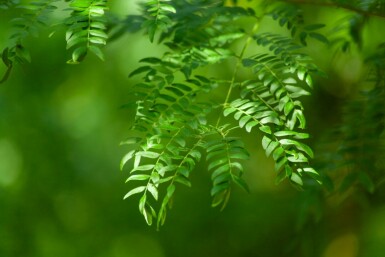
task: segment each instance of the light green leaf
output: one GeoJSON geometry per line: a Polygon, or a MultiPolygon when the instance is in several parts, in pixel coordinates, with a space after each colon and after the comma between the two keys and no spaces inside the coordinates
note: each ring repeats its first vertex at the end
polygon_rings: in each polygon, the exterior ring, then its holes
{"type": "Polygon", "coordinates": [[[132,172],[135,171],[144,171],[153,169],[155,165],[153,164],[147,164],[149,165],[144,165],[135,167],[132,171],[132,172]]]}
{"type": "Polygon", "coordinates": [[[144,174],[139,174],[137,175],[132,175],[129,177],[128,178],[125,182],[132,181],[137,181],[148,180],[150,177],[150,175],[144,174]]]}
{"type": "Polygon", "coordinates": [[[301,177],[297,174],[296,173],[292,173],[291,178],[290,176],[290,180],[297,184],[301,186],[303,186],[303,182],[301,177]]]}
{"type": "Polygon", "coordinates": [[[257,123],[259,122],[252,120],[254,121],[251,121],[247,123],[245,128],[247,132],[251,132],[252,128],[260,123],[257,123]]]}
{"type": "Polygon", "coordinates": [[[167,4],[161,4],[160,7],[161,10],[173,13],[176,13],[176,9],[172,6],[167,4]]]}
{"type": "Polygon", "coordinates": [[[123,199],[126,199],[131,196],[135,194],[137,194],[143,192],[146,188],[145,186],[142,186],[135,188],[131,190],[125,195],[123,199]]]}
{"type": "Polygon", "coordinates": [[[271,156],[270,155],[276,148],[279,144],[277,141],[272,141],[268,146],[265,151],[267,157],[271,156]]]}
{"type": "Polygon", "coordinates": [[[211,176],[212,180],[213,179],[221,174],[225,172],[228,172],[230,169],[230,167],[228,163],[226,164],[225,164],[221,166],[215,170],[214,171],[211,176]]]}
{"type": "Polygon", "coordinates": [[[120,170],[123,170],[124,165],[134,156],[135,150],[132,150],[126,154],[122,159],[120,163],[120,170]]]}
{"type": "Polygon", "coordinates": [[[155,186],[154,184],[150,183],[149,183],[147,187],[147,189],[151,194],[154,198],[156,200],[158,200],[158,190],[155,186]]]}
{"type": "Polygon", "coordinates": [[[136,153],[137,156],[141,156],[147,158],[154,159],[158,158],[160,154],[155,152],[149,151],[140,151],[136,153]]]}
{"type": "Polygon", "coordinates": [[[95,54],[97,57],[103,61],[104,61],[104,55],[102,51],[101,51],[99,47],[92,45],[91,44],[88,48],[91,52],[95,54]]]}

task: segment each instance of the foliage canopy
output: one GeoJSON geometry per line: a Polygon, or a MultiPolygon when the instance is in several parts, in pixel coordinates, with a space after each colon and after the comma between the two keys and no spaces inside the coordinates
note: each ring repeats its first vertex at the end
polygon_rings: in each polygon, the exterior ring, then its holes
{"type": "Polygon", "coordinates": [[[162,56],[150,56],[143,58],[129,76],[140,81],[131,87],[136,100],[127,104],[136,110],[128,138],[121,143],[128,146],[127,154],[122,158],[120,168],[130,170],[126,182],[132,186],[124,198],[139,195],[139,210],[149,225],[155,221],[158,227],[164,224],[168,209],[179,185],[191,187],[190,174],[204,160],[212,180],[212,206],[225,207],[234,184],[248,191],[247,183],[242,176],[245,170],[243,161],[251,158],[242,135],[252,133],[261,138],[261,145],[267,156],[274,160],[277,184],[287,179],[298,190],[315,190],[321,195],[338,191],[342,192],[361,187],[373,194],[385,181],[383,139],[385,124],[384,88],[385,42],[378,39],[376,50],[368,50],[363,39],[364,29],[372,19],[385,19],[385,0],[344,1],[340,0],[307,2],[301,0],[283,1],[151,0],[138,3],[141,13],[121,19],[108,12],[108,2],[104,0],[38,0],[19,3],[15,0],[1,0],[0,9],[21,8],[21,15],[12,20],[13,27],[8,44],[2,51],[2,60],[7,69],[1,81],[6,82],[14,65],[32,62],[25,39],[31,35],[35,37],[43,26],[65,26],[66,47],[70,54],[69,64],[79,64],[90,52],[103,60],[103,46],[127,33],[144,32],[152,42],[163,45],[166,49],[162,56]],[[342,122],[324,142],[340,141],[338,151],[314,157],[313,149],[309,145],[304,99],[312,93],[314,82],[327,76],[317,65],[308,48],[314,45],[331,49],[336,52],[356,51],[364,56],[367,73],[356,88],[363,91],[346,103],[342,122]],[[327,22],[309,23],[306,19],[307,4],[346,9],[346,13],[337,27],[327,22]],[[209,68],[231,65],[233,73],[226,77],[219,77],[209,68]],[[66,10],[69,15],[58,23],[52,17],[60,10],[66,10]],[[272,33],[264,28],[267,19],[276,23],[277,27],[272,33]],[[207,99],[207,94],[215,94],[219,91],[226,92],[219,98],[207,99]]]}

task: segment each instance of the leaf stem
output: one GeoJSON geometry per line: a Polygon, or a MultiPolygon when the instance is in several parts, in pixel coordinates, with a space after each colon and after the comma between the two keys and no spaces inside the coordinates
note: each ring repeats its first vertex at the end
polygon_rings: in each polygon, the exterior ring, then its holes
{"type": "MultiPolygon", "coordinates": [[[[258,29],[260,24],[260,22],[258,19],[252,30],[250,35],[248,36],[244,45],[239,56],[233,72],[229,87],[223,106],[227,106],[226,105],[229,101],[235,82],[238,72],[242,62],[243,57],[247,49],[252,41],[252,38],[255,33],[258,29]]],[[[218,128],[222,115],[219,115],[216,125],[218,128]]]]}

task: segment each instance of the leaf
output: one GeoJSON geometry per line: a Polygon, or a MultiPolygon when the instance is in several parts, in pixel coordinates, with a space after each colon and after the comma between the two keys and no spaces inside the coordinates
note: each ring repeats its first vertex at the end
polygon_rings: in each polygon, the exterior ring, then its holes
{"type": "Polygon", "coordinates": [[[155,166],[154,164],[148,164],[146,165],[138,166],[134,168],[131,172],[136,171],[144,171],[153,169],[155,166]]]}
{"type": "Polygon", "coordinates": [[[137,181],[148,180],[150,177],[150,175],[144,174],[139,174],[137,175],[132,175],[129,177],[128,178],[125,182],[132,181],[137,181]]]}
{"type": "Polygon", "coordinates": [[[281,156],[282,158],[282,156],[285,152],[284,148],[283,148],[280,146],[279,146],[274,150],[273,154],[273,158],[276,162],[281,156]]]}
{"type": "Polygon", "coordinates": [[[95,54],[100,60],[104,61],[104,55],[102,51],[101,51],[99,47],[92,45],[91,44],[88,48],[91,52],[95,54]]]}
{"type": "Polygon", "coordinates": [[[271,128],[268,126],[264,126],[266,125],[259,127],[259,129],[263,132],[267,134],[271,134],[272,132],[271,133],[271,128]]]}
{"type": "Polygon", "coordinates": [[[152,70],[153,69],[149,66],[142,66],[138,68],[133,71],[129,74],[129,77],[132,77],[139,74],[144,72],[148,72],[152,70]]]}
{"type": "Polygon", "coordinates": [[[139,61],[140,62],[148,63],[153,64],[158,64],[162,62],[162,60],[158,58],[152,57],[147,57],[149,58],[144,58],[139,61]]]}
{"type": "Polygon", "coordinates": [[[241,128],[245,126],[244,125],[253,117],[247,116],[242,117],[239,121],[239,125],[241,128]]]}
{"type": "Polygon", "coordinates": [[[258,122],[253,120],[254,121],[251,121],[247,123],[245,128],[247,132],[251,132],[252,128],[257,125],[258,125],[258,122]]]}
{"type": "Polygon", "coordinates": [[[297,139],[304,139],[309,138],[309,134],[305,133],[301,133],[294,131],[289,131],[285,130],[287,131],[278,131],[273,134],[278,137],[292,136],[297,139]]]}
{"type": "Polygon", "coordinates": [[[311,31],[308,35],[313,38],[327,45],[330,43],[328,39],[323,35],[319,33],[312,32],[311,31]]]}
{"type": "Polygon", "coordinates": [[[301,186],[303,186],[303,182],[301,177],[297,174],[296,173],[292,173],[291,177],[290,178],[291,181],[301,186]]]}
{"type": "Polygon", "coordinates": [[[106,45],[106,40],[103,38],[92,36],[94,37],[90,37],[89,39],[89,43],[90,42],[94,44],[99,44],[106,45]]]}
{"type": "Polygon", "coordinates": [[[172,197],[175,191],[175,186],[176,185],[172,184],[168,186],[167,189],[167,197],[170,198],[172,197]]]}
{"type": "Polygon", "coordinates": [[[223,114],[225,117],[234,112],[235,110],[236,112],[236,109],[232,107],[227,107],[229,108],[225,108],[223,112],[223,114]]]}
{"type": "Polygon", "coordinates": [[[311,76],[308,74],[307,75],[305,79],[306,84],[311,88],[312,88],[313,84],[311,76]]]}
{"type": "Polygon", "coordinates": [[[265,135],[262,139],[262,145],[265,150],[266,150],[268,146],[272,141],[271,139],[266,136],[265,135]]]}
{"type": "Polygon", "coordinates": [[[126,199],[131,196],[135,194],[137,194],[143,192],[146,188],[145,186],[142,186],[135,188],[131,190],[125,195],[123,199],[126,199]]]}
{"type": "Polygon", "coordinates": [[[122,159],[120,163],[120,170],[123,170],[124,165],[134,156],[135,150],[132,150],[126,154],[122,159]]]}
{"type": "Polygon", "coordinates": [[[229,164],[224,164],[226,165],[223,165],[214,170],[214,171],[211,176],[211,179],[213,179],[218,176],[225,172],[229,172],[230,168],[229,164]]]}
{"type": "Polygon", "coordinates": [[[161,10],[173,13],[176,13],[176,9],[172,6],[167,4],[160,4],[160,8],[161,10]]]}
{"type": "Polygon", "coordinates": [[[147,210],[149,209],[145,208],[143,212],[143,215],[145,219],[147,224],[150,226],[152,225],[152,221],[153,217],[151,212],[147,210]]]}
{"type": "Polygon", "coordinates": [[[149,151],[140,151],[135,154],[142,157],[151,158],[149,159],[154,159],[158,158],[160,154],[155,152],[149,151]]]}
{"type": "Polygon", "coordinates": [[[265,151],[267,157],[271,156],[270,155],[276,148],[279,144],[278,142],[274,141],[272,141],[268,146],[265,151]]]}
{"type": "Polygon", "coordinates": [[[219,193],[228,189],[230,186],[228,182],[227,182],[220,184],[216,185],[215,184],[211,190],[211,196],[214,196],[219,193]]]}
{"type": "Polygon", "coordinates": [[[179,175],[174,178],[175,182],[177,182],[184,185],[188,187],[191,187],[191,183],[188,178],[187,178],[182,175],[179,175]]]}
{"type": "Polygon", "coordinates": [[[147,187],[147,189],[151,194],[154,198],[156,200],[158,200],[158,190],[155,186],[154,184],[150,183],[149,183],[147,187]]]}
{"type": "Polygon", "coordinates": [[[130,137],[124,141],[121,142],[120,145],[129,145],[138,143],[142,140],[141,139],[140,137],[130,137]]]}
{"type": "Polygon", "coordinates": [[[74,63],[79,62],[81,62],[85,57],[87,53],[87,47],[83,46],[81,47],[79,47],[74,50],[72,54],[72,60],[74,63]]]}
{"type": "Polygon", "coordinates": [[[308,25],[305,25],[304,28],[305,30],[310,31],[317,30],[326,26],[325,24],[312,24],[308,25]]]}
{"type": "Polygon", "coordinates": [[[247,192],[249,193],[250,192],[249,188],[247,184],[241,177],[237,176],[233,176],[233,179],[236,184],[242,188],[247,192]]]}

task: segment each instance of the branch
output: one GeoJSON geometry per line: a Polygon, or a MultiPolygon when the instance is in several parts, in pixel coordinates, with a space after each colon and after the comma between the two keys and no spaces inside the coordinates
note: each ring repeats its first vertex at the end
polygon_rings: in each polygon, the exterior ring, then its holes
{"type": "Polygon", "coordinates": [[[302,5],[311,5],[327,7],[334,8],[340,8],[353,12],[366,16],[374,16],[382,18],[385,18],[385,14],[376,12],[366,11],[354,6],[344,4],[340,4],[329,2],[310,1],[304,0],[288,0],[283,2],[285,2],[302,5]]]}

